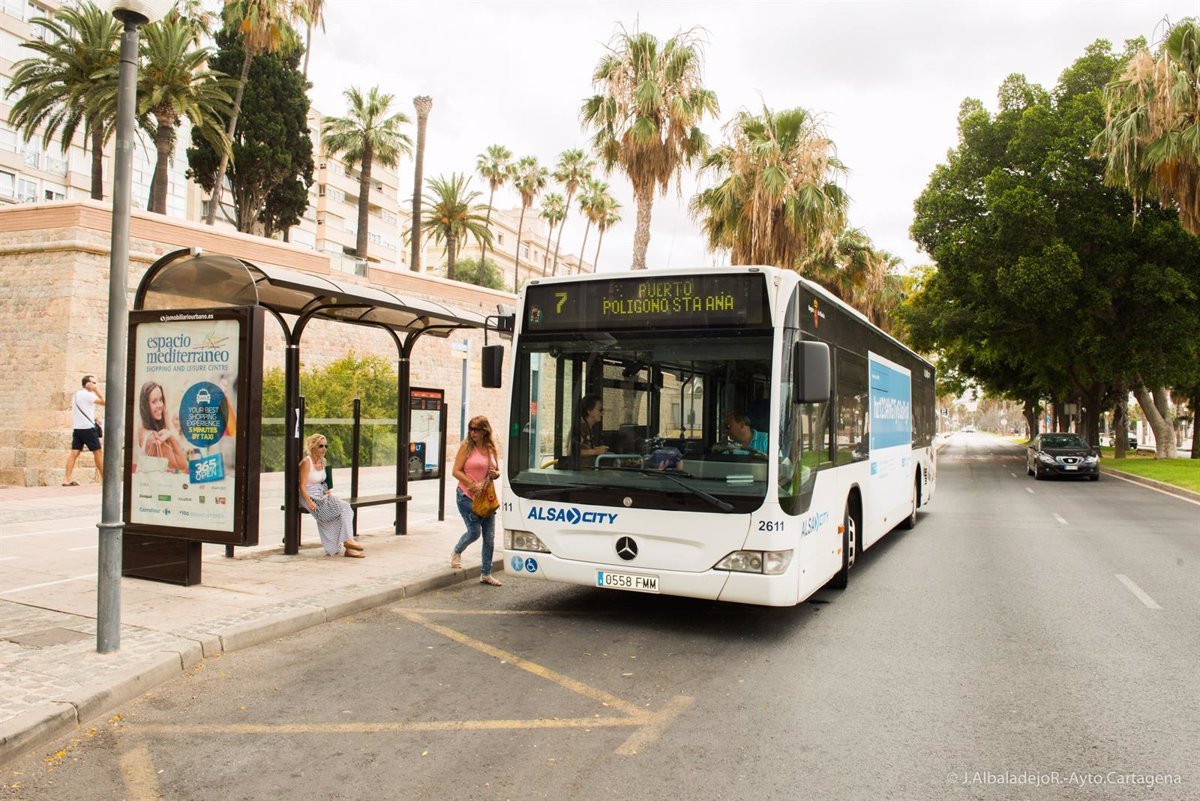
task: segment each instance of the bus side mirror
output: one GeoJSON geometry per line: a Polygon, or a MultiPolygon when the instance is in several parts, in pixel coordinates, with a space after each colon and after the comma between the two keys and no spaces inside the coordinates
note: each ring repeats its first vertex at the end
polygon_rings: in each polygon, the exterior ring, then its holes
{"type": "Polygon", "coordinates": [[[793,385],[792,389],[793,403],[815,403],[828,402],[830,395],[830,385],[831,367],[829,347],[825,343],[810,341],[795,342],[792,356],[793,362],[792,367],[793,385]]]}
{"type": "Polygon", "coordinates": [[[483,388],[500,388],[502,384],[503,345],[484,345],[481,350],[482,384],[483,388]]]}

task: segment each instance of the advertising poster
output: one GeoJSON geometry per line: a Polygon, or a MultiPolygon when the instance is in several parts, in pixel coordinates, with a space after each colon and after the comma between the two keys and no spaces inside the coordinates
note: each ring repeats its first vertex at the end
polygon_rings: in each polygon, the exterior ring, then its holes
{"type": "Polygon", "coordinates": [[[409,476],[413,480],[439,478],[442,458],[441,449],[441,431],[444,390],[412,388],[410,395],[411,412],[410,420],[409,476]]]}
{"type": "Polygon", "coordinates": [[[908,370],[872,352],[869,356],[870,447],[871,473],[873,477],[885,478],[898,470],[906,475],[911,457],[912,437],[911,375],[908,370]]]}
{"type": "Polygon", "coordinates": [[[131,329],[126,444],[126,522],[142,531],[204,541],[246,544],[244,510],[249,493],[257,503],[257,491],[247,493],[248,467],[257,473],[258,465],[242,464],[259,451],[245,447],[248,428],[240,416],[252,408],[246,405],[247,370],[256,373],[246,362],[252,315],[238,309],[137,314],[131,329]]]}

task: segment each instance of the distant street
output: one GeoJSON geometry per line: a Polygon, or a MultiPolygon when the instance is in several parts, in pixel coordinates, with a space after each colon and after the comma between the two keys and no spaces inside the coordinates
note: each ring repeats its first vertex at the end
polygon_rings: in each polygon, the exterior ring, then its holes
{"type": "Polygon", "coordinates": [[[1098,482],[1036,481],[1025,475],[1023,449],[985,434],[957,434],[940,453],[938,493],[913,532],[895,531],[859,560],[845,592],[825,591],[794,610],[763,609],[528,582],[506,575],[502,589],[467,583],[207,661],[68,742],[27,755],[0,771],[0,797],[68,801],[100,799],[688,799],[923,800],[1200,798],[1200,632],[1200,506],[1107,476],[1098,482]]]}

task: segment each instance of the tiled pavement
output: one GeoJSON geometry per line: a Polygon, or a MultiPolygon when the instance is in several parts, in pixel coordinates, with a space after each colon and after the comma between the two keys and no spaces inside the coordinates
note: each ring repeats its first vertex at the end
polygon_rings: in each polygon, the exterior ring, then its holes
{"type": "MultiPolygon", "coordinates": [[[[368,556],[363,560],[324,556],[312,521],[306,518],[300,555],[283,556],[280,477],[267,475],[262,487],[260,546],[237,550],[234,559],[224,557],[224,546],[204,546],[201,585],[187,587],[122,578],[120,648],[111,655],[96,652],[97,536],[95,525],[101,515],[99,486],[0,489],[0,764],[22,751],[56,738],[173,677],[202,658],[263,642],[330,620],[478,575],[478,544],[467,550],[462,571],[450,571],[447,557],[463,527],[453,505],[453,482],[447,482],[446,521],[438,521],[437,481],[411,483],[407,536],[392,534],[393,506],[361,509],[359,532],[368,556]]],[[[388,492],[394,467],[363,470],[362,493],[388,492]]]]}

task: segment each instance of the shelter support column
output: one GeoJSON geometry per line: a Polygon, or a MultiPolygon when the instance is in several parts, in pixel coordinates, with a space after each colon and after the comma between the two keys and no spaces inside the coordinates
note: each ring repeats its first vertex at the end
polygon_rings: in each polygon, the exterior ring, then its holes
{"type": "MultiPolygon", "coordinates": [[[[398,496],[408,496],[408,471],[409,445],[411,437],[410,424],[410,393],[411,381],[410,370],[411,366],[410,353],[412,340],[410,337],[402,349],[398,365],[397,446],[396,483],[398,496]]],[[[399,500],[396,505],[395,530],[396,535],[407,534],[407,503],[399,500]]]]}
{"type": "Polygon", "coordinates": [[[299,344],[290,340],[286,350],[285,373],[285,400],[284,423],[285,460],[284,471],[284,554],[295,555],[299,552],[301,522],[299,506],[298,475],[301,448],[299,426],[299,383],[300,363],[299,344]]]}

